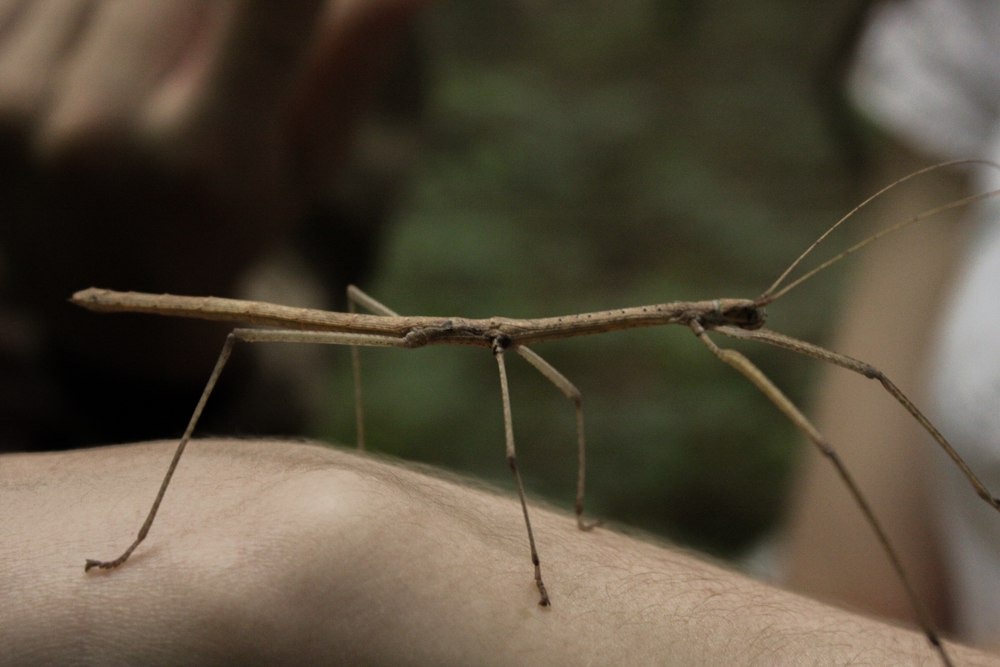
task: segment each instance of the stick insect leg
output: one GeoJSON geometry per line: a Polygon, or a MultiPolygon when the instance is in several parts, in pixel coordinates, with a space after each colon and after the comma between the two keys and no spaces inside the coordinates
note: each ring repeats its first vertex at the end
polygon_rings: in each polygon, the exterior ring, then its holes
{"type": "MultiPolygon", "coordinates": [[[[532,561],[535,571],[535,579],[540,595],[539,605],[547,606],[551,603],[541,575],[540,563],[528,512],[523,482],[516,461],[508,383],[502,346],[494,343],[494,353],[498,366],[501,385],[506,443],[506,456],[515,480],[527,530],[532,561]]],[[[594,526],[585,524],[581,520],[583,490],[584,458],[582,409],[580,392],[562,375],[536,354],[525,348],[518,347],[519,353],[562,390],[577,406],[578,441],[580,448],[580,471],[578,479],[577,516],[578,525],[585,530],[594,526]]],[[[352,363],[354,376],[356,417],[358,426],[358,449],[365,449],[363,419],[364,421],[360,364],[360,351],[358,345],[352,345],[352,363]]],[[[350,285],[347,289],[350,312],[355,312],[356,307],[360,306],[377,315],[396,317],[398,314],[354,285],[350,285]]]]}
{"type": "Polygon", "coordinates": [[[517,465],[508,382],[504,356],[504,345],[498,340],[493,343],[492,349],[498,368],[500,381],[506,445],[506,458],[514,478],[525,522],[529,544],[531,558],[534,568],[534,578],[540,595],[539,606],[549,606],[550,600],[541,575],[540,562],[530,521],[525,495],[524,485],[517,465]]]}
{"type": "Polygon", "coordinates": [[[385,336],[331,332],[322,332],[251,329],[235,329],[227,337],[218,358],[175,451],[152,505],[135,539],[121,555],[110,561],[86,559],[85,571],[95,568],[112,569],[124,564],[134,551],[145,539],[153,523],[164,496],[185,449],[200,419],[205,406],[216,385],[237,341],[250,342],[292,342],[379,346],[406,346],[404,339],[385,336]]]}
{"type": "MultiPolygon", "coordinates": [[[[366,448],[365,425],[362,388],[360,352],[359,346],[352,344],[351,349],[352,372],[354,391],[354,397],[357,449],[363,452],[366,448]]],[[[358,312],[356,307],[360,306],[377,315],[398,317],[398,314],[373,298],[354,285],[348,285],[347,290],[348,310],[352,313],[358,312]]]]}
{"type": "Polygon", "coordinates": [[[200,418],[204,408],[230,356],[237,339],[234,333],[230,333],[227,337],[210,376],[185,429],[166,472],[153,503],[135,539],[121,555],[110,561],[87,559],[85,565],[85,572],[93,568],[110,569],[117,567],[125,562],[148,534],[171,479],[189,440],[200,418]]]}
{"type": "Polygon", "coordinates": [[[952,665],[938,632],[907,574],[900,558],[867,500],[840,457],[830,444],[805,416],[763,372],[746,357],[736,350],[720,348],[709,338],[703,326],[695,320],[690,326],[697,337],[716,357],[739,372],[760,390],[818,449],[832,464],[863,514],[889,559],[898,579],[902,583],[923,633],[939,655],[945,665],[952,665]]]}
{"type": "Polygon", "coordinates": [[[789,336],[765,329],[747,330],[727,326],[714,329],[725,335],[738,338],[758,341],[779,347],[838,365],[870,379],[877,379],[889,394],[908,411],[949,457],[961,471],[980,498],[996,510],[1000,511],[1000,499],[989,491],[947,439],[901,390],[880,370],[866,363],[850,357],[789,336]]]}
{"type": "Polygon", "coordinates": [[[576,419],[578,457],[578,471],[576,496],[574,507],[578,527],[582,530],[590,530],[602,523],[599,519],[588,523],[583,520],[583,510],[586,472],[586,450],[584,432],[584,424],[582,402],[582,394],[575,385],[544,359],[526,346],[518,345],[515,349],[520,355],[534,367],[573,403],[575,409],[576,419]]]}

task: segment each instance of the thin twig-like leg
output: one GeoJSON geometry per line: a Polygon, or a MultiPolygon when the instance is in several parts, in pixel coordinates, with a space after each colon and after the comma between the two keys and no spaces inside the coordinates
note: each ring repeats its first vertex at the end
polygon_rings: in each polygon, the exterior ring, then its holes
{"type": "Polygon", "coordinates": [[[939,654],[945,666],[952,664],[935,626],[907,574],[898,554],[867,500],[843,462],[827,440],[804,415],[764,373],[746,357],[736,350],[720,348],[708,337],[704,328],[699,322],[693,321],[690,326],[697,337],[716,357],[739,372],[753,384],[804,434],[833,465],[875,534],[905,590],[923,633],[939,654]]]}
{"type": "Polygon", "coordinates": [[[600,520],[593,521],[588,523],[583,520],[583,515],[586,469],[586,450],[584,432],[584,424],[582,402],[582,395],[578,388],[556,369],[535,352],[527,347],[519,344],[515,350],[569,399],[575,407],[578,455],[578,471],[576,497],[574,506],[578,527],[582,530],[589,530],[601,524],[600,520]]]}
{"type": "Polygon", "coordinates": [[[205,406],[231,355],[234,346],[237,341],[250,342],[288,342],[378,346],[406,346],[404,339],[386,336],[332,332],[320,332],[289,330],[249,329],[235,329],[228,335],[209,378],[177,447],[151,507],[135,539],[121,555],[111,561],[86,560],[85,571],[95,568],[112,569],[122,565],[147,536],[182,455],[199,421],[205,406]]]}
{"type": "Polygon", "coordinates": [[[124,563],[145,538],[150,529],[174,472],[207,402],[230,356],[237,338],[231,332],[227,337],[210,376],[184,431],[151,507],[135,539],[121,555],[111,561],[102,561],[86,558],[85,572],[93,568],[110,569],[117,567],[124,563]]]}
{"type": "MultiPolygon", "coordinates": [[[[351,358],[355,414],[356,442],[356,448],[360,451],[366,451],[365,420],[362,390],[360,353],[358,346],[351,346],[350,350],[351,358]]],[[[348,312],[353,313],[357,312],[356,305],[351,296],[351,286],[348,286],[347,292],[348,296],[348,312]]]]}
{"type": "Polygon", "coordinates": [[[725,326],[714,329],[725,335],[737,338],[762,342],[835,364],[870,379],[876,379],[897,402],[902,405],[931,436],[962,472],[979,497],[992,507],[1000,512],[1000,499],[989,491],[961,456],[944,436],[916,406],[883,372],[869,364],[853,358],[789,336],[765,329],[747,330],[725,326]]]}
{"type": "MultiPolygon", "coordinates": [[[[354,389],[354,397],[357,449],[363,452],[366,448],[365,425],[362,388],[360,352],[359,346],[351,345],[352,372],[354,389]]],[[[359,305],[373,313],[379,315],[396,317],[398,314],[373,298],[354,285],[347,285],[347,295],[349,312],[354,313],[359,305]]]]}
{"type": "Polygon", "coordinates": [[[550,600],[542,578],[539,558],[531,525],[525,495],[524,485],[517,465],[510,399],[507,375],[504,357],[504,348],[500,341],[495,341],[493,345],[493,353],[497,363],[500,381],[506,446],[506,459],[514,477],[526,527],[530,550],[531,559],[534,566],[534,574],[536,585],[540,594],[539,606],[549,606],[550,600]]]}

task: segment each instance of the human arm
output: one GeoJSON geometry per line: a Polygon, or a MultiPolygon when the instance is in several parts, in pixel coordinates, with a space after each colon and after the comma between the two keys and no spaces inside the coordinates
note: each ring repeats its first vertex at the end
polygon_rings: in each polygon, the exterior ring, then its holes
{"type": "MultiPolygon", "coordinates": [[[[8,661],[193,664],[217,661],[382,664],[794,664],[810,663],[937,664],[923,636],[832,608],[760,583],[679,551],[604,529],[581,533],[570,515],[535,506],[531,514],[553,607],[538,608],[520,511],[513,497],[373,457],[308,444],[255,441],[194,441],[184,459],[148,539],[120,570],[83,573],[84,558],[109,558],[135,534],[174,446],[167,442],[47,454],[0,456],[0,504],[5,510],[0,558],[0,645],[8,661]]],[[[951,646],[961,664],[994,664],[992,658],[951,646]]]]}

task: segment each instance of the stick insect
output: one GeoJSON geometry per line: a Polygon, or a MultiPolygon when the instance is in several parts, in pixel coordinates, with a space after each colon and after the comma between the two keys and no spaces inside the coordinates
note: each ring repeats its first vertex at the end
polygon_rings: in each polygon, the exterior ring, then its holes
{"type": "Polygon", "coordinates": [[[522,478],[518,468],[505,357],[506,352],[515,351],[560,390],[575,405],[578,467],[575,511],[578,528],[588,531],[599,523],[584,521],[585,447],[581,391],[528,346],[569,337],[591,335],[632,328],[672,325],[686,326],[708,351],[750,381],[812,442],[835,469],[869,524],[902,584],[922,630],[945,664],[952,664],[939,635],[878,518],[836,451],[800,410],[752,361],[740,352],[718,346],[709,333],[765,343],[834,364],[876,381],[924,428],[961,471],[977,494],[989,505],[1000,511],[1000,499],[992,495],[938,429],[886,375],[870,364],[765,328],[765,307],[825,269],[880,238],[946,210],[958,208],[1000,194],[999,190],[973,195],[933,208],[882,230],[789,281],[789,277],[828,236],[862,208],[893,187],[930,171],[959,164],[983,164],[1000,169],[1000,165],[978,160],[961,160],[934,165],[910,174],[872,194],[818,237],[761,295],[753,299],[733,298],[667,303],[537,319],[401,316],[352,285],[348,290],[350,312],[334,312],[223,298],[161,295],[90,288],[74,293],[71,302],[98,312],[132,312],[243,323],[230,332],[175,451],[151,507],[134,540],[118,557],[106,561],[86,559],[85,571],[120,567],[147,537],[176,468],[236,343],[313,343],[351,346],[353,358],[358,447],[365,448],[358,354],[359,346],[415,348],[431,345],[466,345],[490,349],[499,374],[507,462],[512,474],[523,515],[540,606],[549,606],[550,598],[543,579],[522,478]],[[373,314],[355,312],[358,305],[373,314]]]}

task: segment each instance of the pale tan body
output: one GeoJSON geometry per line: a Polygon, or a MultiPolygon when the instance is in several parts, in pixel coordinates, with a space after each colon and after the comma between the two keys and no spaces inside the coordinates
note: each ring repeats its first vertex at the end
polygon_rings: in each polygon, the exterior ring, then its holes
{"type": "Polygon", "coordinates": [[[369,335],[397,339],[402,342],[385,341],[386,345],[413,347],[432,344],[470,345],[491,348],[499,337],[513,344],[529,344],[631,328],[690,323],[696,320],[709,327],[726,324],[740,326],[749,323],[754,329],[763,324],[763,313],[754,301],[747,299],[726,299],[690,302],[675,302],[539,319],[435,317],[361,314],[327,311],[216,297],[197,297],[117,291],[90,287],[73,295],[72,303],[99,312],[135,312],[301,330],[369,335]]]}

